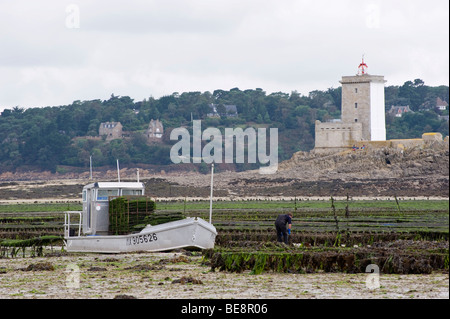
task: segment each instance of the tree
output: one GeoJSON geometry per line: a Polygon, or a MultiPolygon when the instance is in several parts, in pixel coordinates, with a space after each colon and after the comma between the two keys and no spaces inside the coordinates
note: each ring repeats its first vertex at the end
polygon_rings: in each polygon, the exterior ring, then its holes
{"type": "Polygon", "coordinates": [[[262,116],[260,115],[262,114],[258,114],[257,117],[256,122],[259,123],[263,123],[264,121],[262,116]]]}
{"type": "Polygon", "coordinates": [[[310,103],[311,108],[321,108],[328,102],[333,102],[332,97],[326,92],[321,91],[317,90],[315,90],[309,93],[310,103]]]}
{"type": "MultiPolygon", "coordinates": [[[[54,170],[57,165],[84,166],[89,165],[89,156],[93,156],[97,165],[115,165],[117,158],[124,164],[134,165],[139,163],[157,165],[170,165],[170,149],[174,142],[169,139],[170,130],[180,126],[191,127],[191,117],[204,120],[201,126],[221,128],[254,125],[254,122],[265,123],[279,130],[279,149],[283,151],[282,158],[290,158],[295,151],[308,151],[314,147],[315,119],[324,120],[340,117],[341,88],[311,91],[307,97],[293,90],[290,94],[279,92],[268,94],[260,88],[242,90],[234,88],[227,90],[218,89],[213,92],[190,92],[176,93],[158,98],[150,97],[137,102],[129,97],[112,95],[108,100],[75,101],[71,104],[57,107],[33,108],[24,109],[18,106],[3,111],[0,116],[0,171],[11,170],[21,167],[29,167],[54,170]],[[84,136],[97,136],[100,123],[108,121],[120,121],[126,131],[131,132],[130,137],[114,141],[94,140],[84,136]],[[165,133],[160,144],[148,144],[143,134],[151,119],[158,119],[163,122],[165,133]],[[210,104],[216,104],[220,113],[226,114],[225,104],[236,105],[239,117],[207,118],[206,114],[210,112],[210,104]]],[[[389,86],[385,87],[386,106],[389,110],[391,105],[410,105],[415,114],[405,114],[402,118],[386,117],[387,139],[420,137],[425,131],[433,131],[448,135],[448,123],[438,118],[438,110],[424,110],[435,105],[437,97],[449,102],[449,86],[428,87],[421,79],[406,82],[401,86],[389,86]]],[[[239,170],[258,168],[252,164],[239,164],[234,167],[239,170]]]]}
{"type": "Polygon", "coordinates": [[[335,89],[333,88],[329,88],[327,91],[327,93],[331,98],[333,104],[336,108],[341,109],[342,99],[342,87],[340,87],[335,89]]]}
{"type": "Polygon", "coordinates": [[[405,101],[410,101],[408,103],[413,111],[418,111],[421,104],[423,103],[428,91],[428,87],[424,85],[424,81],[420,79],[415,79],[414,82],[410,81],[406,81],[399,89],[398,96],[405,99],[405,101]]]}
{"type": "Polygon", "coordinates": [[[224,116],[226,116],[226,108],[224,104],[223,103],[219,103],[216,107],[216,109],[219,115],[223,117],[224,116]]]}

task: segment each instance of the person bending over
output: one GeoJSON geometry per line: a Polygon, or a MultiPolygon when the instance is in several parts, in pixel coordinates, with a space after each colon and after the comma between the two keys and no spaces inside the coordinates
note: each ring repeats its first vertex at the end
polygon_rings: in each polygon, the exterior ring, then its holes
{"type": "Polygon", "coordinates": [[[288,245],[288,236],[291,233],[292,221],[293,214],[290,212],[286,214],[284,214],[278,215],[278,216],[275,222],[276,229],[277,235],[277,241],[279,242],[283,242],[288,245]]]}

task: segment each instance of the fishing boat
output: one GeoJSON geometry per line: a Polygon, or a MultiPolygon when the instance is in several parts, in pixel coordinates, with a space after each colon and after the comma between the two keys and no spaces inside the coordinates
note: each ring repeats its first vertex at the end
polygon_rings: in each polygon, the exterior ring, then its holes
{"type": "MultiPolygon", "coordinates": [[[[127,252],[146,251],[150,252],[167,251],[177,249],[204,249],[213,248],[217,232],[215,227],[211,222],[211,204],[210,208],[210,222],[197,217],[189,217],[156,225],[147,224],[139,231],[133,231],[133,227],[129,227],[126,231],[111,230],[111,224],[115,222],[110,207],[115,199],[122,198],[129,203],[134,200],[139,200],[144,202],[151,197],[145,196],[145,185],[140,182],[122,182],[95,182],[84,186],[82,193],[83,211],[65,211],[64,235],[66,250],[70,252],[122,253],[127,252]]],[[[136,214],[128,209],[126,219],[135,218],[136,214]]]]}

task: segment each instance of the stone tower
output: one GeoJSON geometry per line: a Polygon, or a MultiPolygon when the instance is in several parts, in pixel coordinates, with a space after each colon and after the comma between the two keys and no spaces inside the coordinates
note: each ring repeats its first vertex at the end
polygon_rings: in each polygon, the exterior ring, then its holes
{"type": "Polygon", "coordinates": [[[385,116],[385,105],[384,82],[385,84],[384,76],[370,75],[365,72],[364,67],[367,67],[363,61],[360,66],[361,71],[356,76],[343,76],[340,82],[342,85],[342,116],[341,118],[343,123],[361,123],[362,127],[362,139],[366,141],[382,141],[386,140],[385,116]]]}
{"type": "Polygon", "coordinates": [[[385,114],[384,76],[370,75],[366,73],[365,69],[367,66],[363,60],[359,67],[359,71],[357,75],[351,76],[343,76],[340,82],[342,85],[342,102],[341,119],[338,119],[323,123],[317,120],[315,130],[315,151],[336,151],[352,147],[355,143],[363,141],[386,141],[385,114]]]}

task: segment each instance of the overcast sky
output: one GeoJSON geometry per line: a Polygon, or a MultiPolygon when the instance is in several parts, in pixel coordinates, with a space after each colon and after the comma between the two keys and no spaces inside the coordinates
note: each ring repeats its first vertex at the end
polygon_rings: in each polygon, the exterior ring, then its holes
{"type": "Polygon", "coordinates": [[[338,87],[342,75],[355,75],[363,53],[371,74],[384,75],[388,85],[402,85],[405,81],[422,78],[428,86],[449,85],[449,0],[183,0],[130,0],[124,1],[0,0],[0,108],[50,106],[71,104],[75,100],[109,99],[112,94],[131,97],[137,101],[152,96],[156,98],[176,92],[227,90],[238,86],[241,90],[261,88],[268,93],[279,91],[289,93],[294,90],[304,95],[315,89],[325,90],[331,87],[338,87]]]}

